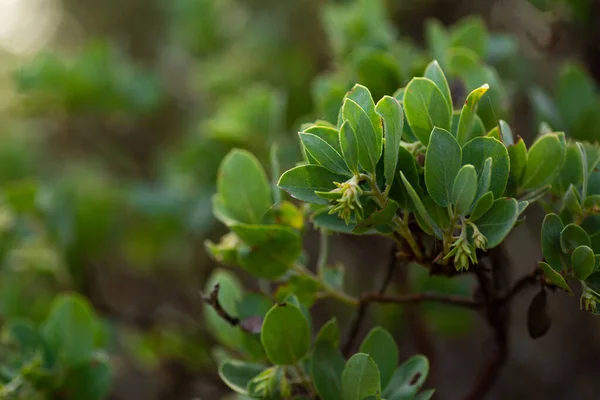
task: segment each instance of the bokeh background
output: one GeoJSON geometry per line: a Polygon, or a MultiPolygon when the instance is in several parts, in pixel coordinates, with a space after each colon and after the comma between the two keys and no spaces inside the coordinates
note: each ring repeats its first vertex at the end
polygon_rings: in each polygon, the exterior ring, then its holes
{"type": "MultiPolygon", "coordinates": [[[[116,374],[110,400],[219,399],[229,394],[215,372],[214,341],[205,325],[199,293],[216,264],[207,256],[202,242],[217,239],[226,229],[212,218],[210,202],[219,161],[233,147],[248,148],[268,167],[270,145],[277,142],[282,164],[289,167],[300,157],[296,133],[303,122],[335,116],[343,95],[356,81],[367,85],[376,96],[391,94],[421,72],[430,59],[445,54],[430,39],[432,19],[438,20],[451,33],[462,29],[480,58],[495,68],[492,111],[509,122],[514,132],[530,143],[542,119],[573,137],[594,141],[600,138],[599,100],[595,86],[600,78],[600,1],[588,0],[540,1],[512,0],[394,0],[0,0],[0,236],[0,323],[17,316],[42,321],[56,292],[75,290],[88,298],[108,328],[108,347],[116,374]],[[17,219],[21,228],[8,230],[17,219]]],[[[551,331],[534,342],[527,334],[525,316],[533,293],[527,292],[513,302],[509,360],[489,399],[597,399],[600,392],[600,319],[579,311],[578,298],[557,294],[550,297],[551,331]]],[[[493,343],[488,328],[480,316],[446,307],[429,305],[410,308],[372,307],[365,330],[377,322],[394,331],[404,357],[422,351],[432,359],[433,373],[426,386],[438,388],[438,399],[458,399],[466,392],[493,343]]],[[[354,293],[374,287],[382,277],[392,244],[382,239],[334,236],[330,262],[345,264],[347,291],[354,293]]],[[[529,209],[526,222],[511,235],[504,249],[510,264],[511,279],[531,271],[541,256],[539,241],[540,210],[529,209]]],[[[467,277],[452,283],[427,277],[421,270],[410,268],[395,275],[394,287],[469,293],[473,284],[467,277]]],[[[316,327],[336,313],[343,324],[351,318],[350,311],[325,301],[311,310],[316,327]]],[[[308,228],[305,241],[309,259],[315,260],[318,236],[308,228]]],[[[236,270],[247,288],[256,288],[256,282],[236,270]]],[[[452,89],[459,97],[465,90],[458,79],[452,89]]]]}

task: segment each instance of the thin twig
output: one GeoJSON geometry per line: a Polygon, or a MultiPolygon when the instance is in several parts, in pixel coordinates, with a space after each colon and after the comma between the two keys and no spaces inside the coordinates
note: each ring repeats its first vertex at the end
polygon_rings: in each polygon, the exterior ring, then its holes
{"type": "Polygon", "coordinates": [[[500,304],[504,304],[508,303],[518,294],[529,286],[533,286],[540,282],[540,279],[543,273],[542,269],[536,268],[530,273],[524,276],[515,282],[506,294],[497,298],[496,302],[500,304]]]}
{"type": "Polygon", "coordinates": [[[244,331],[248,333],[253,333],[245,327],[241,323],[240,319],[231,315],[224,309],[220,303],[219,298],[220,284],[216,283],[209,294],[202,294],[202,298],[203,302],[210,306],[219,316],[221,318],[227,322],[232,326],[238,326],[244,331]]]}
{"type": "Polygon", "coordinates": [[[480,309],[483,305],[483,304],[473,299],[463,296],[447,295],[436,293],[429,293],[419,293],[399,295],[383,295],[376,293],[365,293],[361,298],[361,302],[372,303],[370,302],[383,303],[410,303],[433,302],[443,303],[471,309],[480,309]]]}
{"type": "MultiPolygon", "coordinates": [[[[361,297],[355,317],[352,323],[346,340],[342,348],[342,353],[347,357],[349,356],[354,346],[360,330],[360,328],[365,317],[369,302],[368,300],[364,300],[362,295],[361,297]]],[[[383,295],[391,282],[397,262],[396,245],[392,244],[391,252],[386,270],[386,274],[377,294],[383,295]]]]}

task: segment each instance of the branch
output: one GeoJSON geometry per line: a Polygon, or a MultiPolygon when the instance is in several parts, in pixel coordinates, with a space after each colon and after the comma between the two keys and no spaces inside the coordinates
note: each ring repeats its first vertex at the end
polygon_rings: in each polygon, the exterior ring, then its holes
{"type": "MultiPolygon", "coordinates": [[[[508,356],[508,316],[505,309],[505,303],[498,301],[496,294],[499,290],[503,280],[500,274],[507,261],[501,249],[499,249],[493,253],[491,258],[492,264],[492,279],[491,286],[488,278],[485,274],[484,270],[477,268],[475,270],[482,296],[486,314],[486,319],[492,330],[495,343],[495,347],[492,352],[488,360],[481,369],[471,389],[465,397],[465,400],[482,400],[492,387],[498,377],[502,367],[508,356]]],[[[510,289],[508,298],[512,297],[510,289]]]]}
{"type": "Polygon", "coordinates": [[[204,303],[210,306],[221,318],[227,322],[232,326],[238,326],[244,331],[248,333],[253,333],[242,324],[240,319],[229,314],[221,305],[218,297],[220,289],[220,284],[216,283],[211,291],[208,295],[204,294],[200,294],[204,303]]]}
{"type": "Polygon", "coordinates": [[[543,272],[540,268],[536,268],[530,273],[524,276],[515,282],[506,294],[496,299],[496,302],[500,304],[506,304],[512,301],[513,298],[522,291],[526,289],[527,287],[536,285],[537,283],[542,282],[541,277],[543,276],[543,272]]]}
{"type": "MultiPolygon", "coordinates": [[[[369,302],[363,300],[361,295],[356,315],[353,321],[347,338],[342,348],[342,353],[347,357],[349,356],[354,346],[360,330],[360,328],[365,317],[369,302]]],[[[390,284],[397,263],[396,250],[396,245],[393,243],[384,279],[379,289],[378,294],[382,295],[390,284]]]]}
{"type": "Polygon", "coordinates": [[[392,303],[410,303],[433,302],[437,302],[473,309],[480,309],[483,305],[481,302],[462,296],[438,294],[439,293],[420,293],[392,296],[388,296],[377,293],[366,293],[361,298],[361,302],[392,303]]]}

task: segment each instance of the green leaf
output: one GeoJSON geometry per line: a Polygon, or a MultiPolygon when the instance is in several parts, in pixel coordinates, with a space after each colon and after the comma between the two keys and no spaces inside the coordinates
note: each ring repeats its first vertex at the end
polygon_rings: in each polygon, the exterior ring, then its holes
{"type": "Polygon", "coordinates": [[[244,150],[234,149],[223,159],[219,168],[217,180],[217,190],[221,200],[234,219],[243,223],[260,223],[264,215],[272,206],[271,188],[266,173],[256,158],[250,153],[244,150]]]}
{"type": "Polygon", "coordinates": [[[541,238],[542,252],[547,263],[555,270],[559,272],[563,270],[563,257],[560,238],[562,230],[564,229],[564,225],[560,217],[556,214],[547,214],[544,219],[541,230],[541,238]]]}
{"type": "Polygon", "coordinates": [[[89,363],[70,370],[62,387],[62,392],[66,398],[74,400],[101,400],[106,399],[111,387],[113,380],[113,372],[107,356],[104,354],[97,354],[89,363]]]}
{"type": "Polygon", "coordinates": [[[220,364],[218,373],[222,381],[232,390],[237,393],[247,395],[247,386],[249,381],[267,368],[263,365],[237,360],[225,360],[220,364]]]}
{"type": "Polygon", "coordinates": [[[573,144],[567,145],[565,161],[555,181],[554,181],[552,189],[553,193],[560,194],[564,193],[570,185],[577,185],[583,182],[584,176],[584,170],[582,157],[579,148],[573,144]]]}
{"type": "Polygon", "coordinates": [[[94,313],[86,299],[77,294],[60,294],[54,299],[48,317],[41,328],[43,338],[50,348],[70,367],[80,367],[92,361],[95,349],[94,339],[98,328],[97,322],[94,318],[94,313]]]}
{"type": "Polygon", "coordinates": [[[385,138],[384,159],[384,175],[386,179],[386,186],[390,187],[392,185],[396,175],[396,170],[398,159],[398,155],[404,122],[404,117],[402,108],[397,100],[389,96],[384,96],[376,105],[375,110],[382,117],[385,138]]]}
{"type": "Polygon", "coordinates": [[[515,191],[520,185],[521,179],[525,170],[527,163],[527,149],[525,144],[522,138],[519,138],[515,144],[508,147],[508,152],[510,160],[510,169],[509,182],[512,189],[513,187],[515,191]]]}
{"type": "Polygon", "coordinates": [[[339,133],[335,128],[321,125],[314,125],[309,127],[302,132],[309,133],[317,136],[325,141],[339,153],[341,149],[339,141],[339,133]]]}
{"type": "Polygon", "coordinates": [[[341,353],[338,348],[340,335],[338,325],[336,320],[332,319],[322,327],[317,337],[311,360],[311,377],[318,395],[323,399],[342,400],[342,388],[341,379],[345,361],[341,353]]]}
{"type": "Polygon", "coordinates": [[[316,390],[320,398],[325,399],[338,400],[342,400],[342,386],[341,379],[344,368],[345,361],[339,349],[326,342],[321,342],[317,341],[311,360],[311,376],[316,390]]]}
{"type": "Polygon", "coordinates": [[[316,135],[308,133],[300,133],[299,136],[307,152],[315,159],[317,163],[321,165],[330,171],[338,174],[351,176],[351,174],[347,167],[345,160],[342,157],[336,150],[325,141],[316,135]]]}
{"type": "Polygon", "coordinates": [[[469,220],[473,222],[477,221],[482,216],[491,208],[494,202],[494,197],[492,191],[486,193],[477,200],[470,215],[469,220]]]}
{"type": "Polygon", "coordinates": [[[378,133],[380,140],[382,135],[381,122],[380,117],[376,111],[376,107],[374,101],[370,92],[368,88],[364,86],[359,84],[355,84],[353,88],[346,94],[345,99],[350,99],[363,109],[369,118],[373,127],[380,132],[378,133]]]}
{"type": "Polygon", "coordinates": [[[321,342],[327,342],[332,346],[336,348],[339,346],[340,338],[340,334],[339,325],[336,318],[332,318],[322,326],[318,334],[317,333],[316,343],[321,342]]]}
{"type": "Polygon", "coordinates": [[[554,285],[566,291],[571,294],[574,294],[570,288],[565,280],[562,275],[561,275],[551,267],[551,266],[544,262],[537,263],[544,273],[545,277],[554,285]]]}
{"type": "Polygon", "coordinates": [[[566,125],[570,130],[575,130],[580,127],[580,123],[585,119],[585,115],[590,109],[595,107],[597,97],[594,82],[581,66],[572,63],[568,63],[561,69],[557,84],[557,104],[566,125]]]}
{"type": "Polygon", "coordinates": [[[484,85],[472,91],[468,96],[462,109],[458,126],[457,137],[458,143],[462,146],[472,139],[471,134],[477,111],[477,104],[483,96],[489,89],[489,85],[485,84],[484,85]]]}
{"type": "Polygon", "coordinates": [[[225,205],[222,199],[219,194],[215,193],[211,198],[212,204],[212,211],[216,219],[220,221],[224,224],[230,226],[228,225],[234,224],[240,222],[237,218],[237,216],[232,213],[225,205]]]}
{"type": "Polygon", "coordinates": [[[358,352],[370,355],[378,367],[380,373],[381,383],[381,388],[386,386],[398,365],[398,347],[392,335],[386,330],[380,327],[376,327],[371,330],[363,341],[358,352]]]}
{"type": "Polygon", "coordinates": [[[450,223],[450,218],[448,214],[448,209],[444,207],[439,206],[429,195],[425,195],[422,199],[423,204],[428,214],[436,225],[442,229],[447,229],[450,223]]]}
{"type": "Polygon", "coordinates": [[[449,111],[446,99],[441,91],[434,82],[426,78],[414,78],[409,82],[404,95],[404,106],[407,119],[410,126],[415,135],[424,145],[428,145],[434,127],[448,131],[450,130],[452,116],[449,111]]]}
{"type": "Polygon", "coordinates": [[[287,379],[285,372],[285,369],[277,366],[266,369],[250,380],[247,387],[249,397],[257,399],[270,399],[289,398],[291,394],[291,386],[287,379]]]}
{"type": "Polygon", "coordinates": [[[480,178],[485,165],[486,161],[490,156],[492,159],[492,164],[490,186],[489,190],[493,193],[495,198],[500,198],[505,190],[508,179],[509,171],[509,158],[507,148],[499,141],[490,137],[477,137],[468,142],[462,149],[462,165],[470,164],[474,166],[480,178]]]}
{"type": "Polygon", "coordinates": [[[362,400],[370,396],[374,396],[379,399],[381,394],[380,375],[377,365],[369,355],[361,353],[357,353],[349,359],[344,368],[342,375],[342,398],[345,400],[362,400]]]}
{"type": "Polygon", "coordinates": [[[429,79],[435,83],[442,93],[447,102],[449,115],[452,115],[453,111],[453,104],[452,100],[451,93],[448,82],[444,73],[439,64],[436,60],[429,63],[424,72],[424,77],[429,79]]]}
{"type": "Polygon", "coordinates": [[[321,288],[321,285],[313,280],[301,275],[297,275],[289,278],[288,281],[278,286],[274,296],[277,301],[283,301],[288,295],[296,295],[300,303],[308,307],[312,306],[317,297],[318,293],[321,288]]]}
{"type": "Polygon", "coordinates": [[[359,149],[359,144],[356,135],[349,122],[345,121],[342,125],[340,129],[339,138],[341,149],[342,154],[345,161],[350,171],[351,171],[355,174],[359,174],[359,161],[358,157],[359,149]]]}
{"type": "MultiPolygon", "coordinates": [[[[243,295],[243,290],[241,285],[236,276],[227,270],[219,269],[215,269],[209,278],[205,286],[204,293],[210,293],[215,285],[219,283],[219,302],[224,310],[233,314],[237,308],[237,304],[241,299],[243,295]]],[[[225,346],[236,349],[240,346],[242,333],[238,327],[231,326],[229,323],[222,319],[214,309],[208,305],[204,305],[204,317],[208,328],[211,334],[220,342],[225,346]]]]}
{"type": "Polygon", "coordinates": [[[427,378],[429,371],[429,363],[426,357],[421,355],[416,355],[406,361],[397,368],[389,383],[383,392],[383,396],[388,400],[406,400],[413,399],[424,383],[427,378]]]}
{"type": "Polygon", "coordinates": [[[461,149],[455,138],[448,132],[438,128],[434,128],[431,136],[431,140],[427,148],[425,163],[425,182],[430,196],[441,206],[445,207],[450,203],[452,190],[455,179],[461,167],[461,149]]]}
{"type": "Polygon", "coordinates": [[[490,190],[491,181],[492,173],[492,166],[493,162],[491,157],[488,157],[485,161],[484,165],[480,172],[479,176],[477,179],[477,189],[475,197],[475,200],[479,199],[479,198],[490,190]]]}
{"type": "Polygon", "coordinates": [[[571,258],[571,262],[573,267],[573,271],[576,278],[580,280],[584,280],[590,275],[594,272],[596,262],[594,252],[590,247],[586,246],[578,246],[574,251],[571,258]]]}
{"type": "Polygon", "coordinates": [[[495,247],[500,244],[512,229],[517,220],[519,209],[517,200],[513,198],[502,198],[495,201],[489,211],[479,218],[476,225],[480,231],[488,240],[487,245],[488,249],[495,247]]]}
{"type": "Polygon", "coordinates": [[[230,227],[244,243],[238,247],[238,259],[240,266],[256,277],[268,279],[272,279],[283,275],[299,257],[302,250],[302,240],[298,231],[287,227],[274,225],[248,225],[238,224],[230,227]]]}
{"type": "Polygon", "coordinates": [[[502,142],[508,147],[508,146],[512,146],[514,143],[514,138],[512,130],[508,124],[508,123],[503,120],[499,120],[499,122],[498,126],[501,133],[502,142]]]}
{"type": "Polygon", "coordinates": [[[477,174],[474,167],[471,165],[464,165],[459,171],[454,182],[451,198],[451,202],[455,207],[457,213],[463,215],[467,213],[471,206],[475,197],[478,185],[477,184],[477,174]]]}
{"type": "Polygon", "coordinates": [[[417,213],[431,231],[436,232],[441,237],[441,232],[432,220],[428,214],[419,196],[415,191],[404,175],[403,171],[400,171],[401,178],[408,193],[415,207],[417,213]]]}
{"type": "Polygon", "coordinates": [[[383,137],[381,131],[377,131],[372,122],[362,108],[357,103],[350,99],[346,99],[343,104],[342,111],[343,120],[349,122],[356,135],[357,140],[359,144],[358,155],[359,162],[363,169],[369,172],[374,172],[382,151],[383,137]]]}
{"type": "Polygon", "coordinates": [[[345,182],[346,178],[341,175],[335,174],[323,167],[314,165],[303,165],[291,169],[285,172],[281,177],[278,183],[279,187],[285,190],[296,199],[306,202],[327,205],[328,201],[316,195],[314,191],[330,191],[336,187],[334,182],[345,182]]]}
{"type": "Polygon", "coordinates": [[[583,215],[583,210],[580,203],[579,196],[574,186],[571,183],[566,191],[564,199],[564,203],[567,209],[574,214],[579,216],[583,215]]]}
{"type": "Polygon", "coordinates": [[[577,247],[585,245],[585,246],[592,247],[590,238],[586,232],[583,228],[575,224],[572,223],[565,226],[560,235],[560,242],[563,253],[572,253],[577,247]]]}
{"type": "Polygon", "coordinates": [[[533,145],[529,150],[527,159],[527,163],[522,181],[522,188],[527,189],[532,189],[540,187],[552,181],[563,165],[566,152],[565,147],[561,142],[557,134],[549,134],[543,136],[537,141],[533,145]]]}
{"type": "Polygon", "coordinates": [[[266,315],[263,324],[261,334],[261,341],[268,357],[274,364],[281,365],[292,365],[297,363],[305,356],[309,349],[310,345],[310,335],[308,322],[300,309],[288,303],[281,303],[274,306],[266,315]]]}
{"type": "MultiPolygon", "coordinates": [[[[415,159],[413,155],[405,148],[402,145],[399,149],[398,162],[398,169],[403,172],[403,173],[418,195],[421,196],[422,192],[419,182],[420,182],[420,178],[415,159]]],[[[390,198],[391,198],[398,202],[401,208],[413,211],[414,207],[411,199],[403,183],[399,173],[396,175],[396,181],[389,193],[390,198]]]]}
{"type": "Polygon", "coordinates": [[[395,216],[398,209],[398,203],[390,199],[387,202],[382,209],[380,209],[370,214],[368,218],[367,218],[356,226],[353,231],[354,233],[361,234],[367,231],[372,228],[382,228],[388,226],[392,224],[393,217],[395,216]]]}

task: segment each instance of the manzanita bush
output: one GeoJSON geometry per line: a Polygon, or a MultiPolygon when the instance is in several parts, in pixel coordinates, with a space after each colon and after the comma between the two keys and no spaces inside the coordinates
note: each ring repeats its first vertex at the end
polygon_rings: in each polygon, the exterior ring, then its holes
{"type": "MultiPolygon", "coordinates": [[[[213,198],[213,212],[230,230],[218,244],[207,242],[207,250],[221,263],[238,266],[263,282],[260,293],[246,293],[232,273],[219,269],[208,283],[204,297],[209,327],[226,349],[219,353],[221,378],[232,390],[250,398],[393,399],[424,399],[432,397],[434,389],[422,391],[429,367],[426,357],[415,356],[398,365],[398,347],[389,332],[376,326],[356,349],[354,345],[368,304],[437,301],[482,311],[494,330],[499,353],[506,350],[506,322],[503,311],[514,295],[527,286],[538,286],[540,291],[531,303],[528,320],[531,337],[539,337],[548,330],[550,322],[546,308],[547,290],[572,293],[567,280],[578,280],[582,287],[581,308],[596,313],[600,292],[599,252],[600,199],[595,169],[600,159],[599,146],[573,141],[543,123],[535,141],[529,146],[501,119],[488,131],[478,113],[478,105],[490,88],[486,83],[471,92],[464,102],[453,99],[445,74],[436,60],[393,96],[374,100],[368,88],[357,84],[345,95],[335,124],[321,120],[304,125],[299,135],[305,160],[279,176],[276,153],[272,157],[271,183],[258,161],[248,151],[232,149],[219,168],[217,193],[213,198]],[[379,292],[366,292],[356,297],[344,291],[342,269],[327,264],[327,235],[333,232],[360,235],[382,235],[396,241],[396,257],[403,268],[410,262],[448,279],[464,273],[475,273],[480,286],[474,298],[421,293],[398,296],[386,295],[386,281],[379,292]],[[525,209],[538,201],[547,212],[541,231],[543,261],[529,274],[501,293],[496,290],[494,250],[523,219],[525,209]],[[335,318],[319,328],[315,338],[308,309],[322,297],[330,297],[358,308],[345,342],[340,340],[340,329],[335,318]],[[322,246],[316,273],[308,269],[301,241],[306,219],[322,232],[322,246]],[[281,188],[300,204],[282,198],[281,188]]],[[[490,375],[476,382],[468,398],[480,398],[493,383],[495,366],[492,362],[490,375]]]]}

